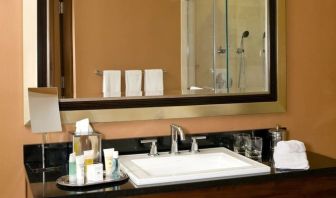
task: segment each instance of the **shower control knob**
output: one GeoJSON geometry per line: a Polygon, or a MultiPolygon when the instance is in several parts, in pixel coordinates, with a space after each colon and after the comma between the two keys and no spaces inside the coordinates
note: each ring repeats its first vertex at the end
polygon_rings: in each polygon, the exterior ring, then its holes
{"type": "Polygon", "coordinates": [[[226,49],[225,49],[221,46],[217,49],[217,53],[220,54],[225,54],[226,53],[226,49]]]}
{"type": "Polygon", "coordinates": [[[238,48],[237,50],[237,54],[241,54],[245,52],[246,51],[242,48],[238,48]]]}

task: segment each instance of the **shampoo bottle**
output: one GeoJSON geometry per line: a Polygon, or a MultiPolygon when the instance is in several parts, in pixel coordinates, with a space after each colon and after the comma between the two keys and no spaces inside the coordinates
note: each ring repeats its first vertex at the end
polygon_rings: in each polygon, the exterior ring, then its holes
{"type": "Polygon", "coordinates": [[[113,153],[112,166],[112,178],[115,179],[119,179],[120,177],[120,169],[118,157],[119,154],[118,151],[114,151],[113,153]]]}
{"type": "Polygon", "coordinates": [[[71,153],[69,157],[69,183],[71,184],[75,184],[76,182],[76,158],[75,153],[71,153]]]}

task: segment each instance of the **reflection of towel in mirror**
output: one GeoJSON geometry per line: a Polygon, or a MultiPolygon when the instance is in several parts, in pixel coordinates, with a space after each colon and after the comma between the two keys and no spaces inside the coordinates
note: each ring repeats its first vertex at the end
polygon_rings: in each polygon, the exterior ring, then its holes
{"type": "Polygon", "coordinates": [[[145,86],[144,84],[145,94],[147,96],[159,96],[163,95],[164,86],[163,85],[163,70],[161,69],[147,69],[149,70],[145,70],[145,86]]]}
{"type": "Polygon", "coordinates": [[[282,141],[278,142],[276,147],[275,147],[273,156],[275,168],[280,169],[309,169],[309,163],[307,159],[306,150],[304,145],[302,142],[294,140],[290,140],[292,141],[282,141]]]}
{"type": "Polygon", "coordinates": [[[121,95],[121,71],[119,70],[104,70],[103,73],[103,97],[120,97],[121,95]]]}
{"type": "Polygon", "coordinates": [[[142,71],[140,70],[126,70],[125,73],[126,94],[126,96],[142,96],[141,86],[142,84],[142,71]]]}

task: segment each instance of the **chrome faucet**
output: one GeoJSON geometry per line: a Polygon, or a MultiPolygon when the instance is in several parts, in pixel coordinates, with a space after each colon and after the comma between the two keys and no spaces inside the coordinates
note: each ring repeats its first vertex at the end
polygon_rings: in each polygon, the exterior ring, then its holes
{"type": "Polygon", "coordinates": [[[170,154],[177,154],[178,152],[178,142],[177,144],[178,138],[178,134],[180,137],[181,141],[184,141],[185,140],[185,136],[182,128],[183,127],[173,124],[170,125],[171,129],[171,150],[170,154]]]}

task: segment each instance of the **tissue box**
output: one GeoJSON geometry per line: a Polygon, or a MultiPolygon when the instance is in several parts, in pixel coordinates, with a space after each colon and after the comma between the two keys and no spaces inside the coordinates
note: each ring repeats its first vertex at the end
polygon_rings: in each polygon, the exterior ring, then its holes
{"type": "Polygon", "coordinates": [[[94,156],[93,163],[100,163],[102,162],[101,151],[101,134],[97,132],[93,132],[86,135],[79,135],[74,133],[70,133],[72,134],[73,144],[73,152],[77,155],[75,156],[82,155],[83,155],[83,152],[87,150],[93,150],[94,152],[94,156]]]}

